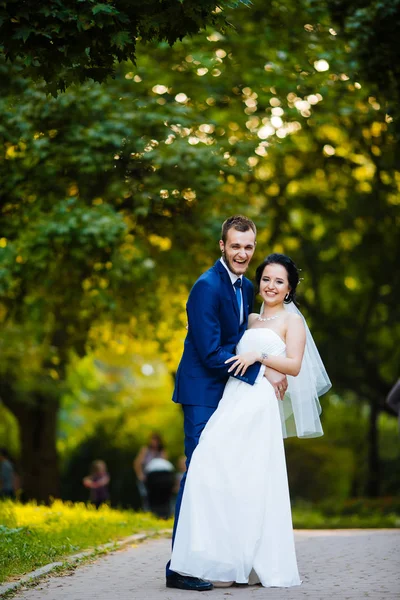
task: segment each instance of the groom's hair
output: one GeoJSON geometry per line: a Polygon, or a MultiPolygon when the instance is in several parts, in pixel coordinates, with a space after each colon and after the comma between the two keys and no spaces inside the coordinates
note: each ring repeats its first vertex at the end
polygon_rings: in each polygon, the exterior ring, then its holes
{"type": "Polygon", "coordinates": [[[251,229],[256,236],[256,227],[253,221],[246,217],[241,215],[236,215],[231,217],[224,221],[222,225],[221,238],[224,243],[226,243],[227,235],[229,229],[233,228],[238,231],[243,232],[247,231],[251,229]]]}

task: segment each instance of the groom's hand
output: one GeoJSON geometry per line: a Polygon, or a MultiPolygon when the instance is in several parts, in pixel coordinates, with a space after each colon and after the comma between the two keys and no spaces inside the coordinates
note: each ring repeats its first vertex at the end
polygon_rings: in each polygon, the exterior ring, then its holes
{"type": "Polygon", "coordinates": [[[269,367],[266,367],[265,370],[264,375],[274,388],[276,396],[278,400],[282,400],[288,387],[287,376],[269,367]]]}

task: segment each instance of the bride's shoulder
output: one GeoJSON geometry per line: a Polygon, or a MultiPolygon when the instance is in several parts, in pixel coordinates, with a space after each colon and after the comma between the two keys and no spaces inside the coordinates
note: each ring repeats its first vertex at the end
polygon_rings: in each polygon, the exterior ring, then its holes
{"type": "Polygon", "coordinates": [[[285,316],[286,319],[288,323],[290,323],[303,322],[303,318],[299,314],[295,313],[289,313],[287,312],[285,316]]]}
{"type": "Polygon", "coordinates": [[[302,316],[298,314],[294,313],[286,313],[285,317],[285,321],[286,329],[288,330],[289,328],[304,329],[304,322],[302,316]]]}
{"type": "Polygon", "coordinates": [[[248,317],[248,325],[250,326],[256,321],[258,316],[259,316],[258,313],[250,313],[248,317]]]}

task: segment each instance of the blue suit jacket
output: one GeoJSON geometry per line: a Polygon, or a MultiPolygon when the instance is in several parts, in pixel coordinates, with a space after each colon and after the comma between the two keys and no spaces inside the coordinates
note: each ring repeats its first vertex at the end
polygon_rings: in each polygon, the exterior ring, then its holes
{"type": "MultiPolygon", "coordinates": [[[[177,371],[173,401],[183,404],[216,407],[221,399],[225,385],[229,377],[228,370],[231,366],[224,363],[235,354],[235,348],[247,327],[248,314],[253,304],[253,287],[251,282],[243,277],[242,291],[244,306],[244,323],[239,325],[239,310],[235,293],[227,271],[219,260],[196,281],[190,293],[187,304],[188,330],[184,345],[184,351],[177,371]]],[[[250,384],[254,384],[260,369],[260,362],[249,367],[243,377],[239,376],[237,378],[250,384]]]]}

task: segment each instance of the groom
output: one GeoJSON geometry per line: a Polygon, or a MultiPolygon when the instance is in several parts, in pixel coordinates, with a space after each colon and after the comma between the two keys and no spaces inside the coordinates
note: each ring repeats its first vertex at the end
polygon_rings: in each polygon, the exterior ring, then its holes
{"type": "MultiPolygon", "coordinates": [[[[229,376],[226,360],[235,354],[235,349],[247,326],[248,315],[253,306],[254,294],[252,283],[244,277],[255,250],[256,240],[256,227],[252,220],[239,215],[228,218],[223,224],[221,238],[219,245],[223,256],[196,281],[190,293],[187,304],[188,331],[184,345],[184,351],[177,372],[173,400],[183,405],[186,464],[188,469],[192,454],[198,443],[201,434],[211,415],[215,412],[229,376]]],[[[235,376],[253,386],[265,375],[273,386],[278,398],[282,398],[287,387],[286,377],[274,370],[256,363],[248,368],[244,376],[235,376]]],[[[171,570],[168,563],[166,573],[166,587],[200,591],[212,590],[212,584],[197,578],[180,575],[171,570]]],[[[174,540],[186,477],[186,473],[182,479],[176,503],[173,539],[174,540]]]]}

